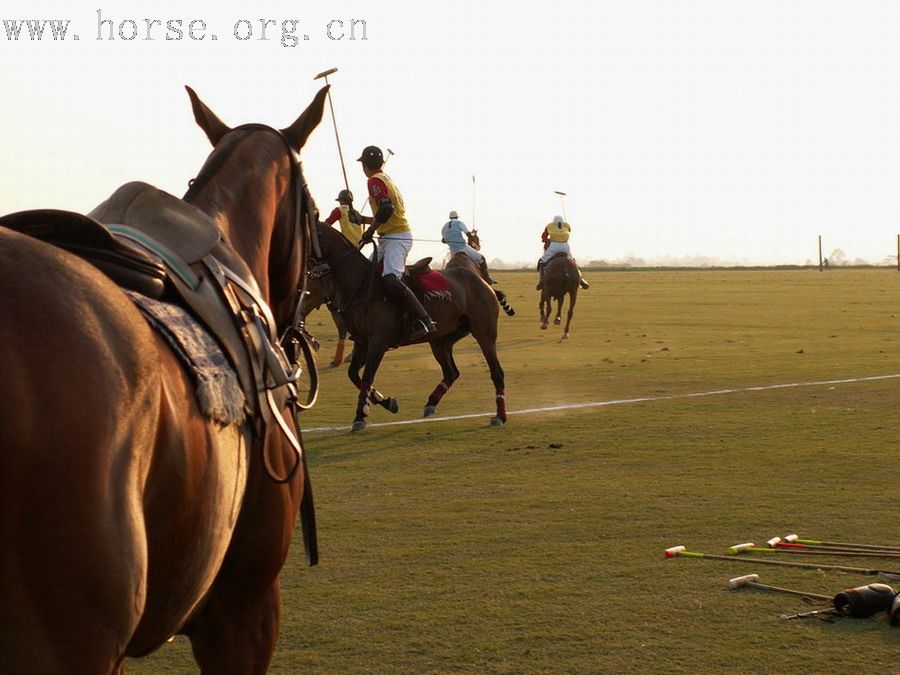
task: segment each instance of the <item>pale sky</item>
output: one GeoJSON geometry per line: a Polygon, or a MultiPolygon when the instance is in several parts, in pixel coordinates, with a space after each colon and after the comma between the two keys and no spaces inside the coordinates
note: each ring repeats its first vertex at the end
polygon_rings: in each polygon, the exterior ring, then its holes
{"type": "MultiPolygon", "coordinates": [[[[895,253],[900,211],[900,1],[886,0],[561,0],[555,2],[359,0],[236,3],[34,1],[4,0],[0,19],[69,19],[66,41],[11,39],[0,24],[0,144],[0,212],[46,207],[88,211],[124,181],[140,179],[180,196],[210,150],[194,120],[182,85],[187,84],[229,125],[255,121],[282,127],[294,120],[319,88],[312,76],[333,66],[332,95],[351,188],[361,207],[366,181],[355,158],[368,143],[396,151],[387,168],[403,193],[416,241],[412,256],[444,257],[438,231],[452,208],[479,230],[487,259],[533,263],[540,254],[541,228],[564,208],[554,190],[566,191],[565,212],[573,227],[572,248],[578,260],[641,258],[652,261],[701,257],[745,264],[802,263],[816,258],[816,236],[822,234],[826,256],[835,248],[875,263],[895,253]],[[281,46],[284,20],[299,19],[298,35],[310,35],[294,47],[281,46]],[[115,39],[97,40],[99,11],[116,29],[115,39]],[[350,19],[365,19],[366,40],[348,40],[350,19]],[[325,27],[332,19],[344,21],[344,40],[328,40],[325,27]],[[165,23],[181,19],[182,40],[166,40],[165,23]],[[203,40],[191,40],[186,33],[192,19],[206,24],[203,40]],[[274,19],[263,41],[259,19],[274,19]],[[149,39],[146,19],[157,19],[149,39]]],[[[328,113],[301,156],[319,209],[328,213],[343,182],[331,119],[328,113]]]]}

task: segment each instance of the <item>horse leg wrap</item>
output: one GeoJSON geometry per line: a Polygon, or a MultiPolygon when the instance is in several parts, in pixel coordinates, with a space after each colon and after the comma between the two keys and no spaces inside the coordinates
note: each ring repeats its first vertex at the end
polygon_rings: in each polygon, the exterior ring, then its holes
{"type": "Polygon", "coordinates": [[[427,406],[437,406],[440,401],[450,388],[452,383],[445,380],[442,380],[436,387],[430,395],[427,401],[427,406]]]}
{"type": "Polygon", "coordinates": [[[332,362],[332,366],[337,366],[341,364],[344,358],[345,342],[344,338],[339,338],[336,347],[335,353],[332,362]]]}
{"type": "Polygon", "coordinates": [[[505,422],[507,419],[507,410],[505,394],[505,389],[497,389],[496,397],[497,415],[499,418],[505,422]]]}

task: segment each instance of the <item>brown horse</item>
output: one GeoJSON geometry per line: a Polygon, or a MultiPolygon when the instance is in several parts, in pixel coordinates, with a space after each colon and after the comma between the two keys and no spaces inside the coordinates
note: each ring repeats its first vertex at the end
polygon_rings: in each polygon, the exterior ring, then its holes
{"type": "Polygon", "coordinates": [[[568,339],[575,305],[579,288],[580,275],[575,261],[567,257],[564,252],[553,257],[547,264],[543,273],[543,285],[539,304],[541,319],[541,329],[547,329],[551,312],[551,302],[556,299],[556,312],[553,325],[560,325],[563,302],[568,293],[569,303],[563,338],[568,339]]]}
{"type": "MultiPolygon", "coordinates": [[[[345,344],[349,330],[342,316],[330,306],[324,284],[317,273],[311,273],[307,279],[306,291],[300,306],[300,316],[304,322],[311,312],[318,309],[325,303],[338,332],[338,338],[334,354],[330,363],[333,368],[344,362],[345,344]]],[[[318,341],[314,337],[310,337],[314,344],[315,349],[318,350],[318,341]]]]}
{"type": "MultiPolygon", "coordinates": [[[[398,410],[397,401],[391,397],[385,397],[373,387],[374,378],[386,351],[393,347],[409,344],[403,310],[398,306],[384,299],[380,282],[371,262],[334,229],[320,223],[317,229],[321,254],[317,259],[330,269],[329,281],[330,301],[345,318],[355,343],[347,376],[359,391],[355,418],[351,428],[355,431],[365,428],[370,403],[378,404],[394,413],[398,410]]],[[[434,357],[441,367],[443,378],[427,399],[424,410],[425,417],[435,414],[438,404],[460,374],[453,357],[453,344],[470,333],[479,344],[495,387],[496,414],[491,420],[491,425],[503,425],[507,419],[504,373],[497,356],[496,346],[499,309],[496,297],[491,288],[475,273],[463,267],[436,273],[445,282],[446,290],[424,295],[423,304],[437,325],[437,331],[427,338],[434,357]]]]}
{"type": "MultiPolygon", "coordinates": [[[[446,262],[445,269],[451,269],[457,267],[463,267],[469,269],[480,277],[490,285],[495,282],[470,257],[463,252],[459,251],[451,256],[449,260],[446,262]]],[[[501,307],[508,316],[515,316],[515,309],[508,303],[506,293],[500,290],[494,289],[495,294],[501,307]]],[[[476,251],[480,251],[480,239],[476,229],[466,233],[469,246],[476,251]]]]}
{"type": "MultiPolygon", "coordinates": [[[[305,488],[303,465],[282,483],[270,479],[271,470],[286,478],[297,458],[286,435],[276,430],[257,438],[249,425],[213,423],[201,413],[191,379],[166,342],[147,322],[120,288],[91,264],[49,244],[0,226],[0,423],[3,450],[0,457],[0,670],[9,673],[122,673],[125,656],[144,656],[178,633],[187,635],[202,672],[264,673],[279,635],[280,574],[305,488]]],[[[291,126],[281,131],[255,125],[229,129],[189,90],[195,118],[215,148],[183,199],[212,218],[226,239],[216,247],[223,254],[236,253],[248,268],[280,328],[288,326],[307,258],[305,229],[296,227],[313,210],[295,156],[321,118],[325,88],[291,126]]]]}

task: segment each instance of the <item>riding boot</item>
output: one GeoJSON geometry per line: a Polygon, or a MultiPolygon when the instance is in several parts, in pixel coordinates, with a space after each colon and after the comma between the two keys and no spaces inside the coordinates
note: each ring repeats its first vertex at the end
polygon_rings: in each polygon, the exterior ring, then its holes
{"type": "Polygon", "coordinates": [[[383,290],[389,298],[397,303],[416,319],[416,325],[409,337],[410,342],[422,339],[436,331],[436,325],[413,292],[394,274],[389,274],[382,277],[383,290]]]}
{"type": "Polygon", "coordinates": [[[536,286],[536,290],[541,290],[543,285],[543,281],[544,265],[540,261],[538,264],[539,277],[539,281],[536,286]]]}
{"type": "Polygon", "coordinates": [[[482,258],[478,265],[483,277],[488,284],[492,285],[496,283],[490,275],[485,258],[482,258]]]}

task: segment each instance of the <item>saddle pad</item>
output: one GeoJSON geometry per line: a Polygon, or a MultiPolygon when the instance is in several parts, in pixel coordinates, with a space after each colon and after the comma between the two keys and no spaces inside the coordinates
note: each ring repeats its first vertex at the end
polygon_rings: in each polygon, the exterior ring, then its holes
{"type": "Polygon", "coordinates": [[[158,301],[131,291],[125,291],[129,297],[152,327],[163,337],[194,377],[197,388],[196,393],[201,410],[205,416],[224,425],[243,422],[245,418],[244,407],[245,398],[235,373],[219,346],[195,318],[180,306],[158,301]]]}
{"type": "Polygon", "coordinates": [[[441,299],[450,300],[450,295],[448,280],[440,272],[432,270],[416,277],[421,286],[424,299],[441,299]]]}

